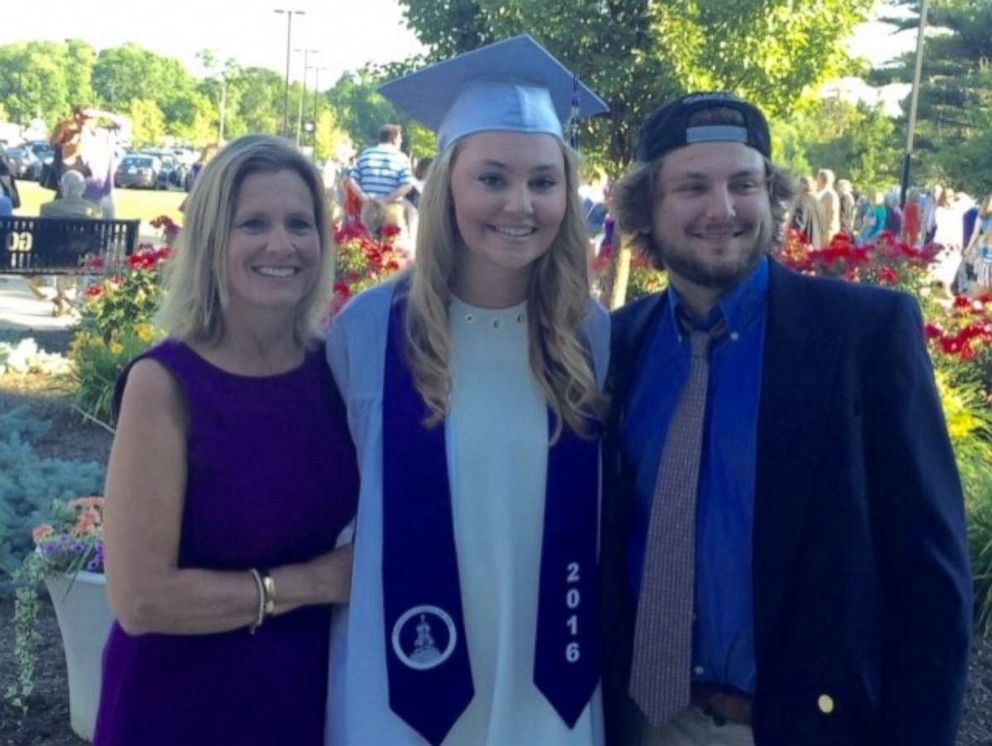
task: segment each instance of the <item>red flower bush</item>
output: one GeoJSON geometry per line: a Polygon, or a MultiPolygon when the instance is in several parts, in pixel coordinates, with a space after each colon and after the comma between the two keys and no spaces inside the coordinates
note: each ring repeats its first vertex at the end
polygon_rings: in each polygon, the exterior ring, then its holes
{"type": "Polygon", "coordinates": [[[401,232],[399,226],[387,225],[383,227],[381,240],[374,239],[359,222],[343,227],[334,227],[333,234],[336,247],[335,258],[335,279],[331,316],[335,315],[352,296],[389,278],[405,266],[409,261],[404,251],[395,246],[395,240],[401,232]]]}
{"type": "Polygon", "coordinates": [[[144,271],[152,271],[158,269],[160,265],[170,257],[172,252],[171,248],[167,247],[156,248],[150,244],[141,244],[136,252],[127,258],[127,263],[129,268],[133,270],[144,271]]]}
{"type": "Polygon", "coordinates": [[[957,295],[949,307],[929,297],[929,280],[927,272],[942,247],[934,243],[918,249],[896,240],[890,233],[883,233],[876,243],[856,247],[848,236],[839,233],[827,247],[818,250],[809,245],[799,233],[790,232],[781,258],[787,266],[804,273],[840,277],[849,281],[896,287],[915,293],[920,300],[929,317],[925,332],[931,352],[936,359],[943,357],[951,362],[972,363],[987,353],[992,358],[992,295],[976,299],[957,295]]]}
{"type": "Polygon", "coordinates": [[[992,351],[992,295],[986,295],[976,299],[959,296],[955,298],[952,306],[938,322],[928,323],[924,329],[932,350],[965,363],[975,361],[983,352],[992,351]]]}
{"type": "Polygon", "coordinates": [[[178,235],[180,228],[168,215],[162,215],[149,222],[151,226],[162,231],[165,238],[166,242],[171,244],[172,240],[178,235]]]}
{"type": "Polygon", "coordinates": [[[926,283],[926,271],[934,261],[941,248],[939,244],[930,244],[918,249],[898,240],[889,232],[881,234],[875,243],[857,247],[848,234],[837,234],[825,248],[817,249],[806,243],[803,236],[795,231],[789,231],[781,257],[786,266],[804,273],[840,277],[850,281],[889,286],[900,286],[911,290],[926,283]]]}

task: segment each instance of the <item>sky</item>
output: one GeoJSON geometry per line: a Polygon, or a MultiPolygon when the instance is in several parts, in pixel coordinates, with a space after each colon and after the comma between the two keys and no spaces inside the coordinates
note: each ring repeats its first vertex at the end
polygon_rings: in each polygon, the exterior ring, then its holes
{"type": "MultiPolygon", "coordinates": [[[[59,41],[78,37],[98,50],[131,42],[162,55],[178,58],[194,75],[204,74],[195,54],[204,49],[214,50],[219,61],[233,58],[243,67],[265,67],[284,74],[286,65],[287,16],[273,12],[276,8],[302,10],[306,15],[292,17],[292,48],[317,50],[309,65],[329,68],[320,72],[321,81],[335,82],[344,71],[357,69],[367,62],[385,62],[403,59],[423,49],[413,33],[403,25],[401,10],[396,0],[94,0],[48,0],[44,2],[19,3],[15,13],[5,9],[0,22],[0,45],[33,40],[59,41]]],[[[291,79],[300,80],[303,68],[303,54],[291,54],[291,79]]]]}
{"type": "MultiPolygon", "coordinates": [[[[273,12],[276,8],[302,10],[306,15],[292,17],[292,49],[318,50],[309,59],[310,65],[320,67],[321,88],[328,87],[345,71],[357,69],[369,62],[382,63],[406,58],[423,50],[414,33],[405,27],[397,0],[110,0],[48,0],[44,2],[19,3],[16,12],[5,12],[0,23],[0,45],[33,40],[61,41],[68,37],[82,39],[98,50],[131,42],[162,55],[178,58],[196,76],[205,73],[195,53],[211,48],[220,62],[232,57],[242,66],[265,67],[284,74],[286,65],[287,16],[273,12]]],[[[878,64],[901,51],[914,48],[915,34],[890,35],[883,24],[863,24],[848,45],[852,51],[878,64]]],[[[300,80],[303,69],[303,54],[291,54],[291,79],[300,80]]]]}

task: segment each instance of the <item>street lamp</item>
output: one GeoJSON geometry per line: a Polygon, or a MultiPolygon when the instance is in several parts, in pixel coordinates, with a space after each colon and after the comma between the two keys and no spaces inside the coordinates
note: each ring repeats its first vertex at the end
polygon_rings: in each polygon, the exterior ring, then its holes
{"type": "Polygon", "coordinates": [[[309,49],[294,49],[293,52],[302,52],[304,55],[304,69],[302,81],[303,89],[299,99],[298,116],[296,135],[296,143],[299,147],[301,140],[301,134],[304,104],[306,89],[306,79],[307,73],[310,68],[309,63],[309,59],[310,55],[316,55],[320,51],[309,49]]]}
{"type": "Polygon", "coordinates": [[[929,0],[922,0],[920,14],[914,72],[909,115],[908,114],[906,148],[903,160],[901,179],[900,204],[905,207],[910,181],[911,162],[914,143],[914,134],[917,115],[919,91],[924,50],[925,28],[926,30],[929,0]]]}
{"type": "Polygon", "coordinates": [[[305,15],[305,11],[292,9],[275,9],[274,12],[278,14],[286,13],[287,17],[286,67],[285,79],[284,115],[282,131],[284,136],[288,138],[289,132],[289,89],[291,46],[291,41],[292,19],[293,15],[305,15]]]}

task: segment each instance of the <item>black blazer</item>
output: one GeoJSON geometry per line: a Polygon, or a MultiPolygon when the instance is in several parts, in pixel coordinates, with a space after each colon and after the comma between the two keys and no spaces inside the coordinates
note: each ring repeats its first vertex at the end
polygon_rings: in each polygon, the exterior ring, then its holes
{"type": "MultiPolygon", "coordinates": [[[[924,341],[920,311],[911,296],[887,290],[795,274],[772,261],[759,410],[753,540],[754,623],[757,677],[753,716],[756,746],[904,746],[953,746],[963,700],[969,650],[972,598],[962,493],[924,341]]],[[[667,301],[660,293],[614,312],[609,386],[614,405],[606,440],[607,487],[603,511],[603,590],[604,695],[609,745],[626,744],[623,732],[638,727],[634,706],[627,696],[635,605],[630,593],[625,553],[632,477],[619,436],[627,394],[667,301]]]]}

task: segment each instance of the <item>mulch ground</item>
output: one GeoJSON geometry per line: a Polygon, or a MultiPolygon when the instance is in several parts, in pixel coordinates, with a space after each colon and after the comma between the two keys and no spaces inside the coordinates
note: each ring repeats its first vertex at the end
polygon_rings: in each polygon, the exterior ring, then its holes
{"type": "MultiPolygon", "coordinates": [[[[69,727],[68,698],[65,666],[55,612],[45,598],[39,623],[39,631],[43,639],[36,680],[36,689],[25,712],[12,707],[0,697],[0,746],[79,746],[86,743],[74,735],[69,727]]],[[[34,444],[39,454],[66,459],[106,461],[112,436],[100,428],[84,421],[71,408],[71,396],[65,382],[43,380],[36,376],[7,376],[0,377],[0,412],[22,403],[30,404],[36,415],[53,423],[48,433],[34,444]]],[[[956,746],[992,746],[992,641],[976,640],[971,658],[966,707],[956,746]]],[[[14,600],[0,592],[0,694],[14,681],[13,638],[12,622],[14,600]]],[[[38,338],[39,344],[52,352],[68,343],[63,337],[53,337],[48,344],[38,338]]]]}
{"type": "MultiPolygon", "coordinates": [[[[54,611],[47,599],[42,605],[38,628],[43,640],[38,658],[34,692],[28,700],[26,710],[13,707],[0,696],[0,746],[81,746],[86,743],[72,732],[69,725],[69,707],[65,660],[62,651],[59,631],[54,611]]],[[[13,599],[8,595],[0,595],[0,690],[5,690],[15,679],[15,665],[13,657],[14,637],[11,621],[13,614],[13,599]]]]}

